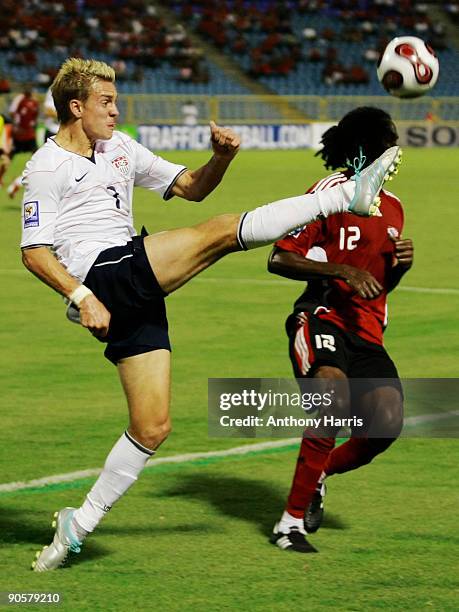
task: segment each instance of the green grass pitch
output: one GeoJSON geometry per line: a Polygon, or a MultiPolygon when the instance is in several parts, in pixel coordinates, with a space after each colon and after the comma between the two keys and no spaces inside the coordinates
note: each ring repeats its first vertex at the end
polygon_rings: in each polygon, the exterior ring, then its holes
{"type": "MultiPolygon", "coordinates": [[[[149,468],[103,523],[71,567],[41,576],[28,570],[35,552],[51,538],[51,513],[65,505],[79,505],[92,479],[35,491],[0,494],[0,591],[60,591],[63,599],[60,610],[122,610],[149,607],[162,611],[283,610],[445,610],[457,610],[457,439],[402,439],[367,468],[330,479],[325,526],[311,538],[321,554],[303,555],[283,552],[267,543],[267,537],[284,504],[297,452],[292,447],[240,456],[149,468]]],[[[2,421],[0,432],[1,483],[24,480],[100,466],[109,450],[126,425],[126,409],[114,367],[102,358],[102,346],[85,331],[65,321],[61,299],[23,269],[18,250],[20,198],[12,203],[2,189],[0,196],[2,239],[0,273],[2,288],[0,365],[2,421]]],[[[158,456],[228,448],[253,441],[207,438],[207,379],[211,377],[286,377],[291,375],[282,323],[301,287],[296,283],[278,285],[265,269],[269,248],[229,256],[167,299],[173,350],[172,434],[158,456]]],[[[406,150],[399,176],[389,185],[405,204],[406,236],[415,239],[415,264],[402,286],[450,290],[444,293],[397,291],[390,298],[390,324],[385,338],[387,347],[404,377],[457,377],[459,290],[457,275],[457,150],[406,150]]],[[[311,152],[241,152],[217,191],[199,205],[175,199],[167,203],[140,189],[135,194],[136,227],[145,224],[150,232],[197,223],[219,212],[240,211],[299,192],[326,173],[311,152]]],[[[171,153],[164,157],[196,168],[208,158],[208,153],[171,153]]],[[[14,177],[27,159],[19,155],[6,179],[14,177]]]]}

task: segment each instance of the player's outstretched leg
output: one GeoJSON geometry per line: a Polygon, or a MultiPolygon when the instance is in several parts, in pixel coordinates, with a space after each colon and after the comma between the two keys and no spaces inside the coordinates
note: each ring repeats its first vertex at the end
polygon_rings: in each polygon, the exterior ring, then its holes
{"type": "Polygon", "coordinates": [[[378,194],[385,182],[396,172],[401,160],[401,149],[397,145],[388,149],[362,172],[356,164],[354,175],[351,180],[340,184],[330,189],[274,202],[258,208],[243,215],[238,228],[238,241],[243,249],[250,249],[269,244],[284,236],[292,230],[334,213],[349,212],[362,216],[370,216],[379,214],[380,199],[378,194]]]}
{"type": "Polygon", "coordinates": [[[400,147],[392,147],[362,172],[356,172],[354,178],[329,189],[312,194],[307,194],[278,201],[259,207],[242,215],[228,214],[218,216],[196,226],[163,232],[146,237],[144,243],[148,258],[159,284],[166,293],[171,293],[183,285],[189,280],[227,254],[233,252],[268,245],[283,237],[292,230],[334,213],[345,212],[352,206],[352,212],[361,215],[375,214],[379,205],[377,198],[386,178],[395,171],[400,155],[400,147]]]}

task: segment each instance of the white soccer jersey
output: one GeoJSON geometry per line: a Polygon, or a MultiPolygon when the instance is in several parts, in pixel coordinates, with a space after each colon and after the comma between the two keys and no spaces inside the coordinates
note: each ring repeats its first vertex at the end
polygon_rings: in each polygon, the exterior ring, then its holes
{"type": "Polygon", "coordinates": [[[100,252],[110,247],[125,245],[136,233],[133,225],[132,208],[133,185],[142,186],[159,194],[166,200],[170,195],[170,189],[179,175],[185,170],[184,166],[171,163],[154,154],[124,133],[115,132],[109,141],[97,141],[92,159],[68,151],[58,145],[53,139],[49,139],[33,156],[26,166],[23,179],[25,189],[23,202],[21,247],[40,245],[52,246],[58,259],[71,275],[83,280],[100,252]]]}

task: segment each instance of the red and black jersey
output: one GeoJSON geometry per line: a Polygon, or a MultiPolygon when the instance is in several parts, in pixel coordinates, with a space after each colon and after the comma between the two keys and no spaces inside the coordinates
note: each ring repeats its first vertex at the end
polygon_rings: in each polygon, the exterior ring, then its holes
{"type": "MultiPolygon", "coordinates": [[[[398,198],[386,190],[381,190],[381,217],[361,217],[346,213],[334,214],[325,219],[314,222],[278,241],[275,245],[283,250],[295,252],[309,259],[348,265],[369,271],[384,288],[383,292],[375,299],[368,300],[361,297],[342,279],[330,279],[309,282],[305,291],[295,304],[295,311],[309,311],[347,331],[353,332],[367,341],[382,345],[383,341],[382,335],[387,322],[386,300],[390,284],[391,270],[394,264],[394,244],[390,237],[397,238],[401,236],[404,218],[401,202],[398,198]]],[[[349,179],[344,173],[335,173],[319,181],[307,191],[311,193],[332,187],[349,179]]]]}
{"type": "Polygon", "coordinates": [[[13,120],[13,136],[16,141],[30,141],[35,139],[35,132],[39,111],[39,103],[35,98],[23,94],[16,97],[10,108],[13,120]]]}

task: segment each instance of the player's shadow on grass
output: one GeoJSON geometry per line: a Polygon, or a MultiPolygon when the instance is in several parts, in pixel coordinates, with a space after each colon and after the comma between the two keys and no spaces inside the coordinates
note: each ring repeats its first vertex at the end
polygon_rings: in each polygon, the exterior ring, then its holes
{"type": "MultiPolygon", "coordinates": [[[[13,544],[33,544],[37,551],[51,542],[55,530],[51,527],[48,512],[45,516],[43,521],[43,513],[37,519],[37,514],[20,510],[9,506],[10,507],[0,508],[0,546],[5,546],[13,544]]],[[[72,564],[83,562],[103,557],[109,555],[109,551],[98,544],[94,542],[89,542],[85,547],[85,554],[81,557],[74,555],[72,557],[72,564]]]]}
{"type": "Polygon", "coordinates": [[[138,526],[127,525],[124,527],[119,525],[111,526],[104,524],[101,533],[103,534],[116,535],[136,535],[143,536],[147,530],[149,535],[150,536],[172,534],[194,534],[201,535],[204,533],[211,533],[217,531],[206,523],[182,524],[170,526],[159,523],[158,525],[138,526]]]}
{"type": "Polygon", "coordinates": [[[0,544],[28,543],[32,543],[37,545],[50,543],[46,541],[52,539],[53,530],[50,525],[49,515],[44,518],[49,520],[43,520],[41,514],[38,518],[35,513],[8,506],[0,509],[0,544]]]}
{"type": "MultiPolygon", "coordinates": [[[[232,477],[219,476],[218,478],[204,474],[192,474],[185,476],[180,476],[181,481],[175,486],[167,489],[163,492],[167,497],[176,496],[203,500],[213,506],[222,514],[254,523],[264,535],[268,536],[272,531],[274,523],[279,520],[285,504],[285,497],[274,488],[264,481],[232,477]]],[[[326,515],[322,527],[333,529],[347,529],[346,525],[336,516],[326,515]]]]}

